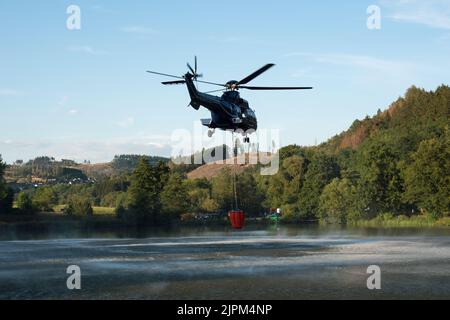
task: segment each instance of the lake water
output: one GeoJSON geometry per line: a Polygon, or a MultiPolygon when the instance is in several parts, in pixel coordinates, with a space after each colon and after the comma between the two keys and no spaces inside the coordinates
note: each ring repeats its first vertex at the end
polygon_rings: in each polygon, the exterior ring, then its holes
{"type": "Polygon", "coordinates": [[[16,235],[8,240],[0,241],[0,299],[349,299],[450,299],[450,229],[428,229],[424,230],[404,229],[338,229],[314,227],[284,227],[270,226],[259,229],[255,227],[241,231],[232,231],[227,228],[184,228],[168,231],[132,233],[114,233],[52,234],[28,236],[16,235]],[[69,291],[66,286],[66,268],[70,265],[78,265],[81,269],[81,290],[69,291]],[[368,290],[366,282],[368,277],[367,268],[371,265],[378,265],[381,269],[381,290],[368,290]]]}

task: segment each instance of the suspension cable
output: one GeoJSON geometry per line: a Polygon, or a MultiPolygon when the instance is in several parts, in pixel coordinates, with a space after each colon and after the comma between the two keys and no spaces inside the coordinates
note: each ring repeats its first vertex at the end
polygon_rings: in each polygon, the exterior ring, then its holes
{"type": "Polygon", "coordinates": [[[237,146],[237,140],[235,140],[234,133],[235,132],[232,132],[233,146],[233,154],[234,156],[233,161],[233,165],[232,169],[233,173],[233,180],[234,200],[234,205],[235,210],[238,210],[238,205],[237,190],[236,173],[235,162],[237,159],[237,151],[238,153],[237,146]]]}

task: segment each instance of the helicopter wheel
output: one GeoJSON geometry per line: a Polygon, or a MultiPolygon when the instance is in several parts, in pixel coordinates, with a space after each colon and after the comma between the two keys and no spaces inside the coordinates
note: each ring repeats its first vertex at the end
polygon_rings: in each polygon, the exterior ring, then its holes
{"type": "Polygon", "coordinates": [[[210,138],[214,135],[215,131],[214,129],[210,129],[209,131],[208,129],[208,137],[210,138]]]}
{"type": "Polygon", "coordinates": [[[244,139],[244,143],[250,143],[250,138],[246,137],[244,139]]]}

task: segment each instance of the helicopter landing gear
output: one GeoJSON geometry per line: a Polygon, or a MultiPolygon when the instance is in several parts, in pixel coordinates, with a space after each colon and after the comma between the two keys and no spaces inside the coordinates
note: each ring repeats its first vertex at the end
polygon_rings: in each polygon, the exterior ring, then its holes
{"type": "Polygon", "coordinates": [[[250,138],[248,137],[244,137],[244,143],[250,143],[250,138]]]}
{"type": "Polygon", "coordinates": [[[210,138],[214,135],[215,131],[214,129],[210,129],[209,131],[208,129],[208,137],[210,138]]]}

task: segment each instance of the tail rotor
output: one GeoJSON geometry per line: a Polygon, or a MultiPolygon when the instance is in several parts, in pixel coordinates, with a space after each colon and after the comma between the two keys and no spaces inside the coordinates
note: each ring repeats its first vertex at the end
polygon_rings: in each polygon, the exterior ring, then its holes
{"type": "Polygon", "coordinates": [[[187,66],[191,73],[193,77],[193,79],[196,83],[197,87],[198,86],[198,82],[197,79],[203,77],[203,75],[198,73],[198,67],[197,56],[195,56],[194,67],[194,68],[188,63],[187,62],[187,66]]]}

